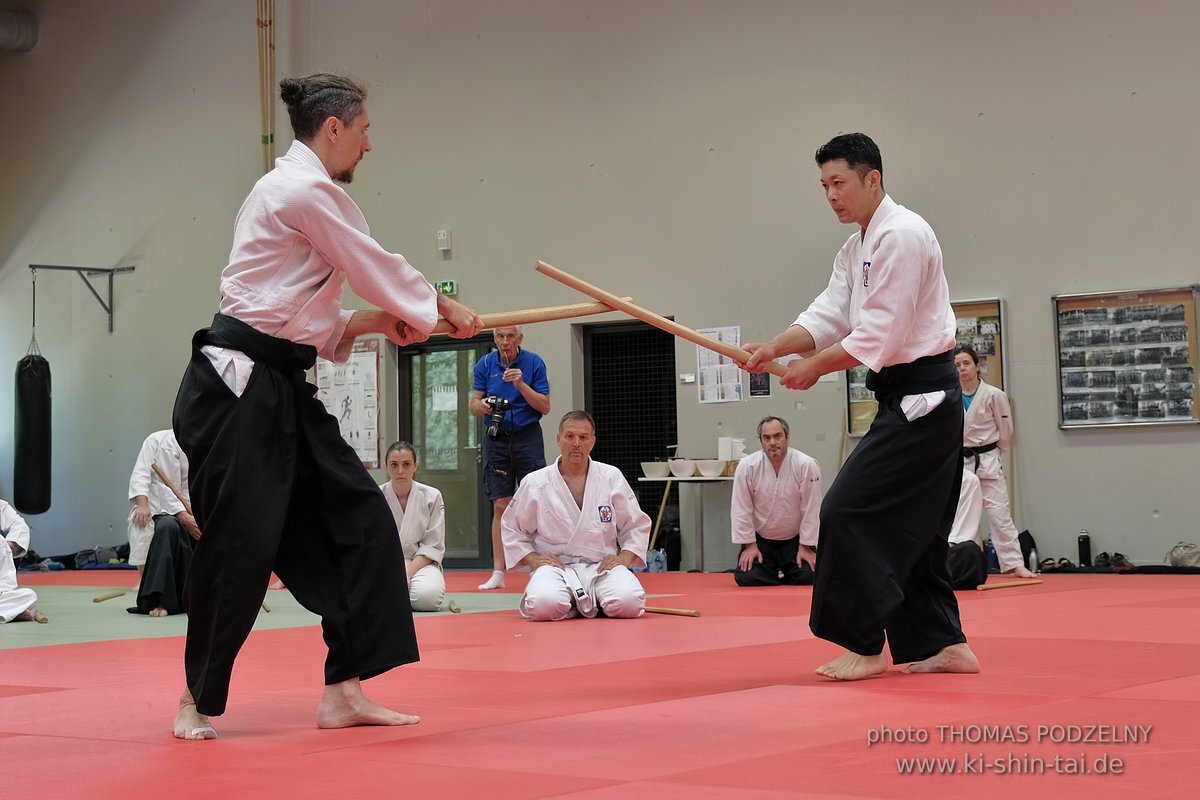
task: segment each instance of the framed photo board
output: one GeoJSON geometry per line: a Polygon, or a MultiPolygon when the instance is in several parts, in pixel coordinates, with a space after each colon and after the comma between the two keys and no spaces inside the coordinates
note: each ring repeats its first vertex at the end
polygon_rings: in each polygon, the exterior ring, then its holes
{"type": "Polygon", "coordinates": [[[1194,402],[1197,392],[1197,297],[1200,285],[1174,289],[1063,295],[1053,297],[1059,394],[1060,429],[1198,423],[1200,414],[1194,402]]]}
{"type": "MultiPolygon", "coordinates": [[[[968,345],[974,348],[978,355],[983,379],[993,386],[1008,391],[1005,380],[1004,305],[1002,298],[992,298],[951,302],[957,321],[956,346],[968,345]]],[[[874,418],[877,406],[873,393],[866,388],[867,367],[861,366],[847,370],[847,419],[849,436],[865,435],[874,418]]]]}

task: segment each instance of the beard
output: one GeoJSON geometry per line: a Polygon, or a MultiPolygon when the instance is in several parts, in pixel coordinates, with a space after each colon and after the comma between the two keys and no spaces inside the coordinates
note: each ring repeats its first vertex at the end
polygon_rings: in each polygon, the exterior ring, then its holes
{"type": "Polygon", "coordinates": [[[334,174],[330,176],[333,181],[343,184],[349,184],[352,182],[354,175],[354,166],[348,169],[334,174]]]}

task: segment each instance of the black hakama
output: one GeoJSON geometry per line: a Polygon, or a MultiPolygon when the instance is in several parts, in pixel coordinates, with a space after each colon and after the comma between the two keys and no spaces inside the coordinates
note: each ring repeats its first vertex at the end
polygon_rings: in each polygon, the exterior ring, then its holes
{"type": "Polygon", "coordinates": [[[743,586],[811,585],[813,581],[813,573],[807,563],[797,564],[799,545],[799,535],[786,540],[775,540],[767,539],[756,533],[756,543],[763,559],[755,563],[750,570],[743,571],[738,566],[733,572],[736,585],[743,586]]]}
{"type": "Polygon", "coordinates": [[[878,412],[870,428],[846,462],[824,498],[821,511],[821,537],[810,620],[812,633],[860,655],[879,655],[886,639],[895,664],[924,660],[948,646],[964,642],[956,600],[947,578],[947,540],[957,507],[963,466],[961,455],[963,416],[960,386],[950,352],[869,373],[867,384],[878,400],[878,412]],[[903,396],[944,391],[947,397],[929,413],[909,422],[900,406],[903,396]]]}
{"type": "Polygon", "coordinates": [[[394,520],[381,491],[341,435],[337,422],[315,397],[316,388],[305,381],[305,371],[315,363],[316,348],[263,334],[235,318],[217,314],[211,327],[194,335],[192,356],[177,397],[173,421],[176,437],[188,457],[192,506],[202,533],[186,584],[189,620],[185,657],[187,683],[201,715],[223,714],[234,660],[254,624],[272,569],[304,607],[320,616],[327,650],[325,684],[374,676],[419,658],[401,547],[394,520]],[[207,344],[242,351],[256,362],[243,395],[235,397],[200,349],[207,344]]]}
{"type": "Polygon", "coordinates": [[[127,609],[130,613],[147,614],[157,608],[162,608],[170,615],[184,613],[186,609],[184,589],[196,543],[179,519],[171,514],[161,514],[154,517],[154,531],[143,568],[137,596],[136,607],[127,609]]]}

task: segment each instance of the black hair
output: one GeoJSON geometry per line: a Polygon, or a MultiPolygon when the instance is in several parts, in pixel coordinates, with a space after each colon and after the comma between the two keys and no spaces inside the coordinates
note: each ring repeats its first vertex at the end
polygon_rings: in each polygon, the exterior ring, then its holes
{"type": "Polygon", "coordinates": [[[879,170],[881,177],[883,169],[881,156],[878,146],[870,137],[862,133],[849,133],[836,136],[816,151],[815,159],[818,166],[822,166],[827,162],[842,159],[863,178],[872,170],[879,170]]]}

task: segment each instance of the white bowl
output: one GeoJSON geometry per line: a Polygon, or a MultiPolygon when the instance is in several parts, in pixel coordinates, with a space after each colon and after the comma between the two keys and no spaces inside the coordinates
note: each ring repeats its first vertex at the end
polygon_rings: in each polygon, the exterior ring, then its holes
{"type": "Polygon", "coordinates": [[[670,472],[668,463],[659,461],[654,461],[650,462],[641,462],[641,468],[646,478],[664,478],[668,476],[670,472]]]}
{"type": "Polygon", "coordinates": [[[695,476],[696,462],[690,459],[668,459],[668,465],[671,473],[678,478],[686,478],[695,476]]]}
{"type": "Polygon", "coordinates": [[[724,460],[698,460],[696,463],[700,475],[704,477],[711,478],[720,477],[723,473],[728,462],[724,460]]]}

